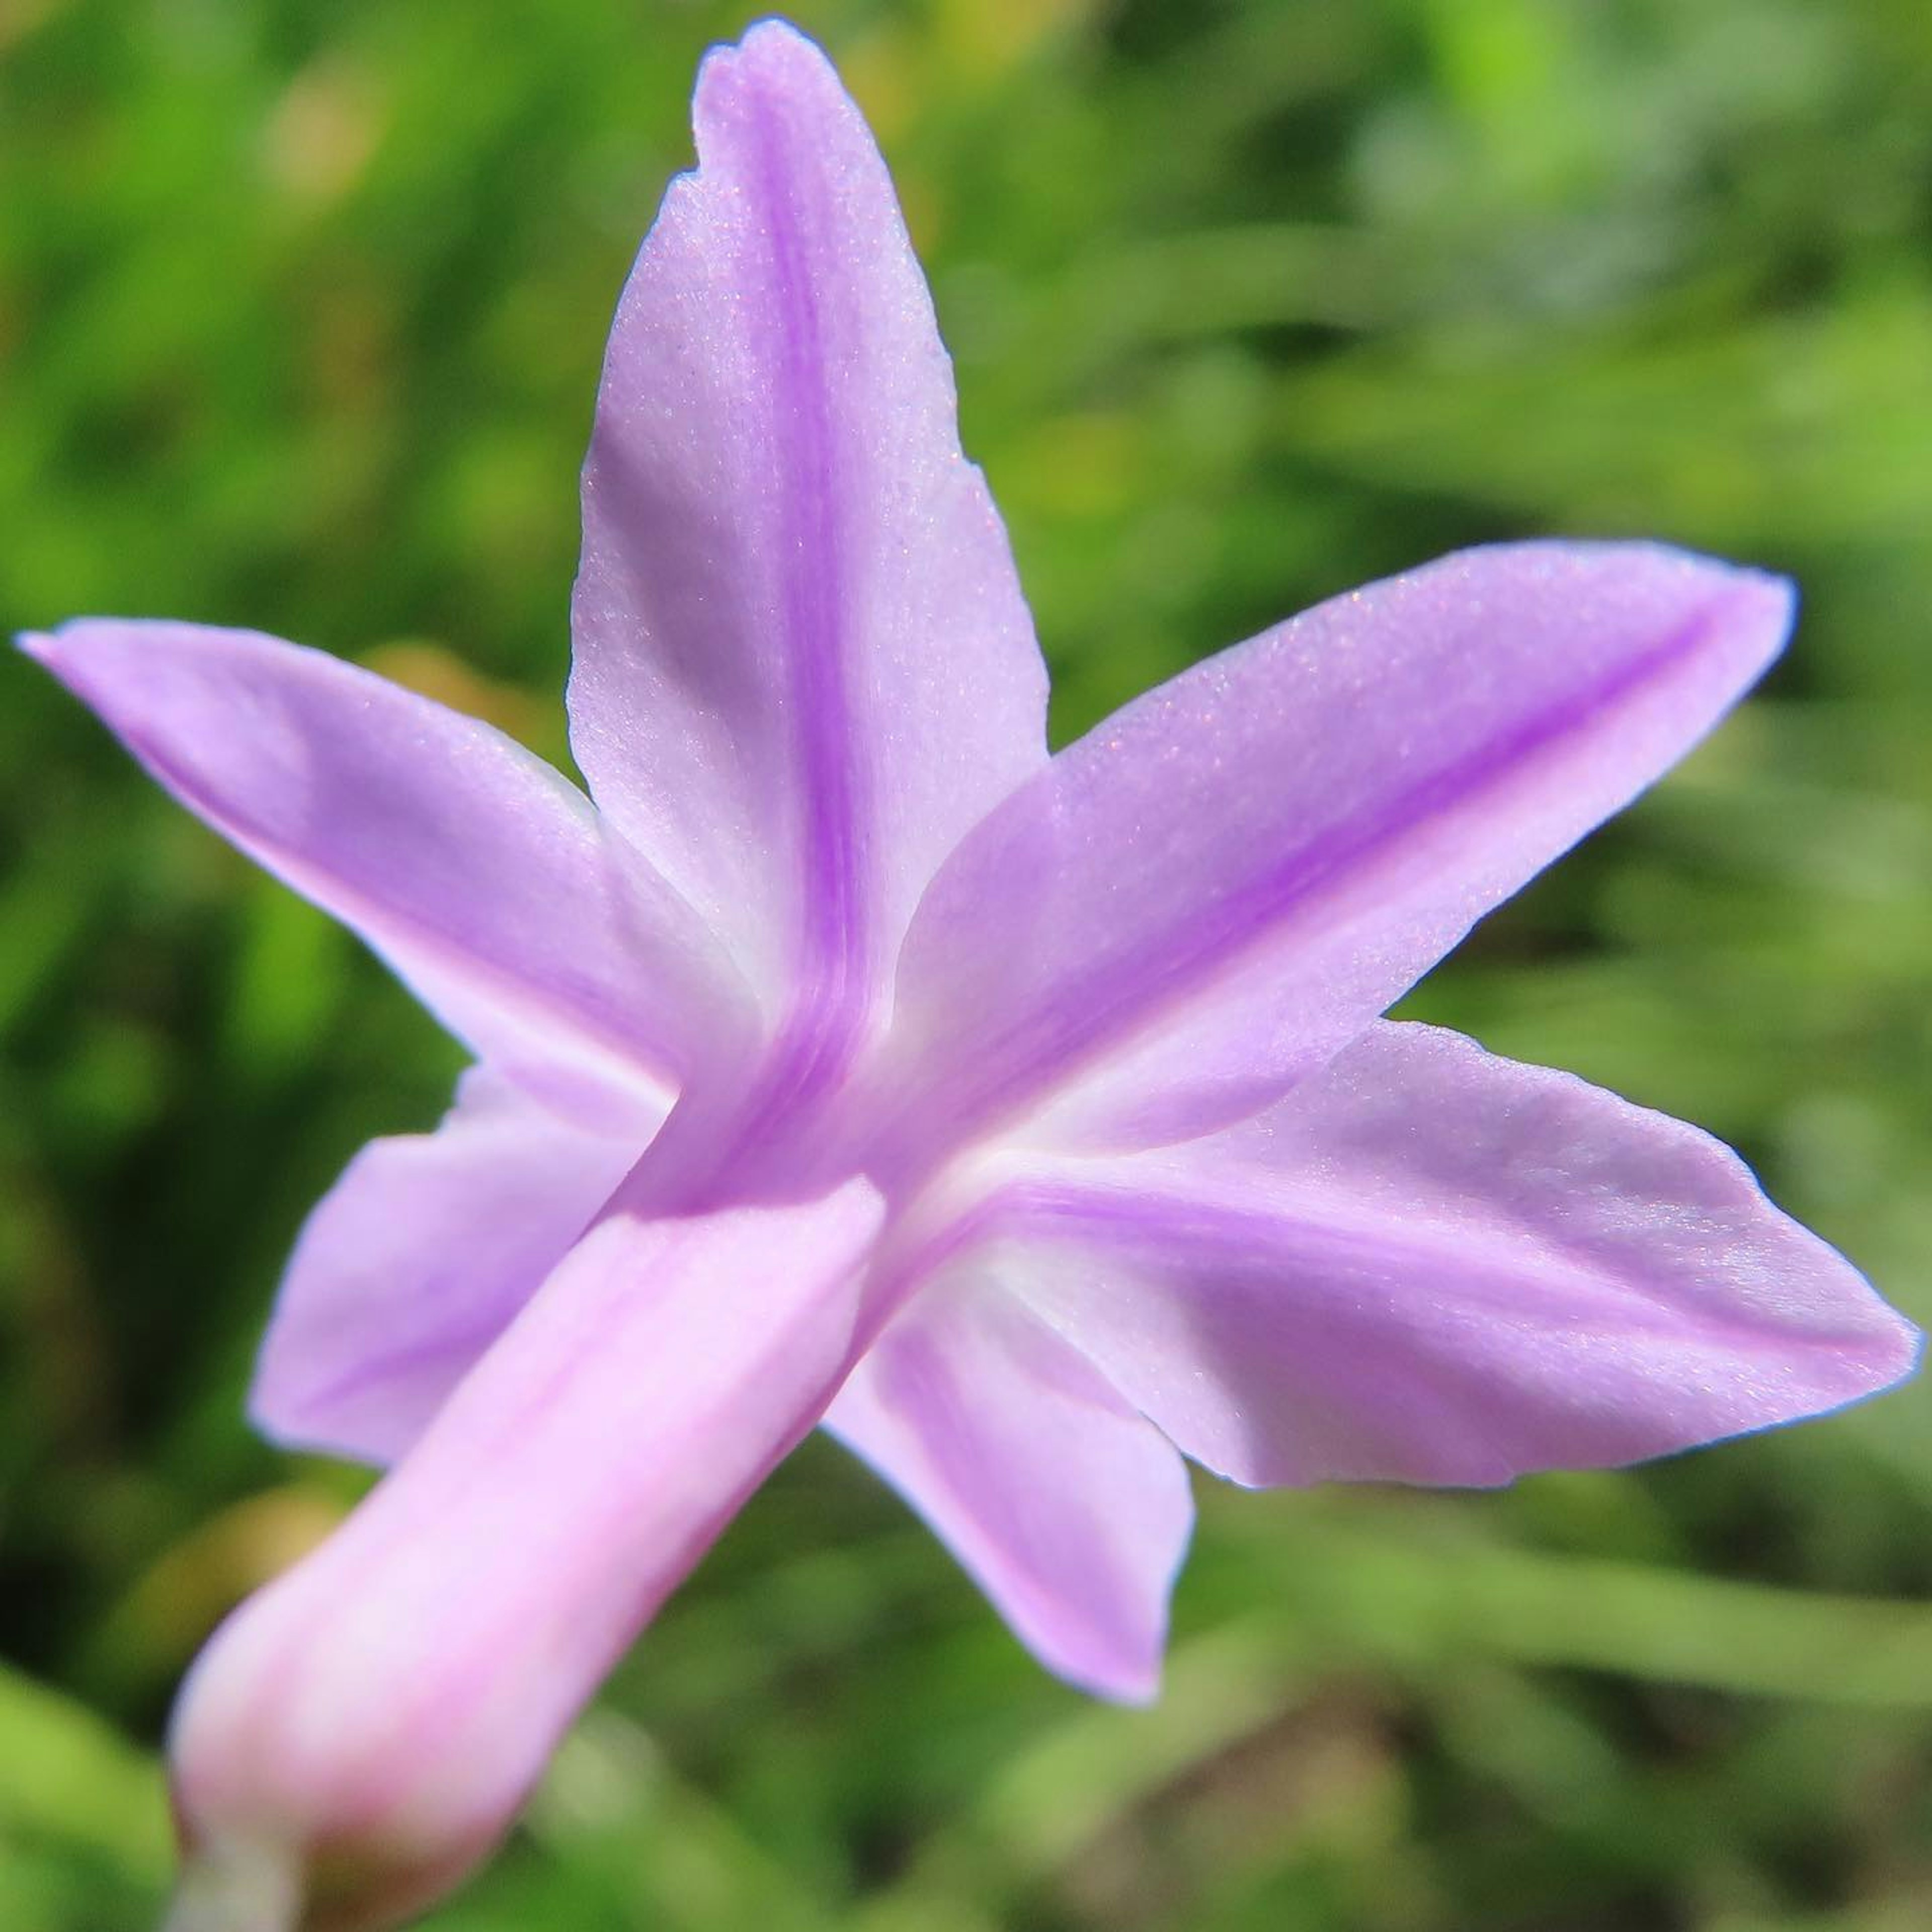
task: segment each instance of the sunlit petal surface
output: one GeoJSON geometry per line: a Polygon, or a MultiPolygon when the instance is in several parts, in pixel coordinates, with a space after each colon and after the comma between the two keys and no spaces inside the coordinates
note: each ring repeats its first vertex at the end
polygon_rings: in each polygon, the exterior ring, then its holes
{"type": "Polygon", "coordinates": [[[1621,1464],[1831,1408],[1892,1384],[1913,1366],[1918,1336],[1838,1255],[1776,1210],[1736,1155],[1703,1134],[1564,1075],[1493,1057],[1456,1034],[1381,1022],[1322,1074],[1255,1120],[1210,1139],[1140,1156],[1047,1164],[1011,1184],[997,1219],[1011,1234],[1010,1279],[1184,1450],[1221,1474],[1252,1485],[1342,1479],[1492,1485],[1531,1470],[1621,1464]]]}
{"type": "Polygon", "coordinates": [[[980,476],[959,452],[952,370],[883,160],[824,56],[789,31],[766,27],[705,64],[693,109],[698,168],[674,183],[622,296],[609,347],[584,486],[584,546],[573,608],[572,746],[600,805],[728,938],[776,1007],[828,1030],[851,1022],[881,991],[913,904],[939,860],[988,807],[1045,762],[1046,676],[1000,520],[980,476]]]}
{"type": "Polygon", "coordinates": [[[1323,1062],[1437,961],[1474,922],[1658,776],[1708,730],[1783,646],[1792,616],[1790,587],[1775,579],[1650,545],[1532,544],[1469,551],[1334,600],[1205,662],[1127,706],[1070,748],[961,846],[922,904],[899,974],[904,1050],[922,1054],[912,1074],[924,1123],[956,1135],[1026,1110],[1047,1111],[1052,1136],[1128,1144],[1181,1138],[1251,1112],[1323,1062]]]}
{"type": "Polygon", "coordinates": [[[582,794],[499,731],[324,654],[251,634],[169,623],[86,620],[26,641],[27,648],[100,714],[159,782],[226,837],[368,940],[469,1044],[583,1111],[598,1112],[598,1089],[637,1090],[628,1111],[657,1107],[707,1028],[718,992],[703,976],[711,964],[702,927],[666,892],[650,906],[624,882],[582,794]]]}

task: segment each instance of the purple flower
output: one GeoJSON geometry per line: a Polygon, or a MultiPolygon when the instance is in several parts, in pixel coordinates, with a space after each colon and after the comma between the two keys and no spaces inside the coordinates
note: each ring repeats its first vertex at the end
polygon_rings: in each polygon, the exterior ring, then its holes
{"type": "Polygon", "coordinates": [[[1907,1372],[1917,1338],[1844,1260],[1772,1208],[1736,1157],[1694,1130],[1382,1011],[1490,908],[1657,776],[1719,718],[1781,646],[1792,598],[1779,580],[1647,544],[1525,544],[1468,552],[1331,602],[1183,674],[1048,760],[1043,668],[995,509],[957,444],[951,374],[880,157],[823,56],[790,28],[766,24],[706,62],[696,94],[698,170],[675,182],[621,301],[586,466],[569,711],[594,803],[491,730],[334,660],[255,634],[92,620],[25,642],[185,805],[369,941],[477,1056],[440,1128],[362,1152],[303,1232],[261,1358],[254,1413],[276,1438],[394,1466],[338,1534],[237,1612],[196,1666],[177,1714],[176,1793],[191,1860],[178,1924],[382,1927],[453,1884],[498,1838],[574,1713],[760,1480],[820,1421],[905,1493],[1047,1666],[1104,1696],[1150,1696],[1192,1512],[1183,1455],[1247,1485],[1376,1478],[1483,1486],[1534,1468],[1611,1466],[1834,1408],[1907,1372]]]}

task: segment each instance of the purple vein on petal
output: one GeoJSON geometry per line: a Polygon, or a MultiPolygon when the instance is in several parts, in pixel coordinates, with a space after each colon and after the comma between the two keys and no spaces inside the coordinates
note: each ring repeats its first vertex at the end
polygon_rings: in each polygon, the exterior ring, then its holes
{"type": "MultiPolygon", "coordinates": [[[[1140,1258],[1166,1256],[1194,1273],[1211,1273],[1216,1265],[1270,1268],[1311,1281],[1351,1279],[1352,1267],[1372,1264],[1379,1276],[1411,1283],[1420,1307],[1448,1293],[1462,1310],[1496,1322],[1521,1318],[1525,1288],[1540,1292],[1560,1280],[1568,1309],[1592,1304],[1625,1334],[1726,1335],[1747,1341],[1762,1339],[1762,1322],[1710,1294],[1676,1304],[1640,1298],[1583,1256],[1564,1253],[1560,1243],[1547,1253],[1523,1253],[1518,1271],[1505,1279],[1460,1265],[1452,1244],[1439,1234],[1428,1240],[1390,1223],[1354,1228],[1315,1208],[1264,1208],[1151,1191],[1120,1182],[1062,1184],[1031,1181],[1010,1183],[987,1202],[973,1226],[978,1239],[1023,1238],[1035,1243],[1063,1240],[1140,1258]]],[[[1805,1340],[1814,1346],[1866,1342],[1870,1330],[1848,1322],[1842,1331],[1808,1330],[1805,1340]]],[[[1370,1313],[1358,1288],[1335,1303],[1338,1312],[1370,1313]]]]}
{"type": "MultiPolygon", "coordinates": [[[[1690,657],[1723,621],[1723,610],[1714,605],[1648,651],[1629,658],[1598,682],[1566,696],[1366,812],[1338,824],[1217,897],[1200,901],[1194,919],[1172,922],[1151,951],[1118,946],[1095,958],[1090,969],[1020,1010],[1008,1026],[980,1034],[954,1103],[956,1120],[988,1123],[1025,1107],[1043,1076],[1060,1082],[1226,971],[1299,909],[1316,908],[1323,890],[1342,886],[1396,849],[1419,826],[1455,811],[1690,657]]],[[[1490,902],[1471,906],[1472,919],[1490,902]]],[[[1024,794],[1010,808],[1025,809],[1024,794]]],[[[1407,988],[1390,987],[1388,1000],[1407,988]]]]}
{"type": "Polygon", "coordinates": [[[82,619],[20,643],[99,713],[149,773],[198,816],[295,890],[346,923],[409,982],[457,1034],[487,1057],[532,1070],[547,1052],[559,1064],[580,1062],[610,1104],[663,1106],[685,1077],[694,1022],[716,1004],[706,938],[690,907],[656,874],[641,867],[624,900],[589,801],[578,789],[502,733],[318,652],[256,633],[164,622],[82,619]],[[536,939],[518,898],[536,877],[545,880],[555,930],[536,939]],[[622,944],[616,926],[634,914],[634,941],[622,944]],[[493,905],[478,875],[508,892],[493,905]]]}
{"type": "Polygon", "coordinates": [[[802,795],[800,927],[795,992],[752,1106],[768,1127],[810,1105],[837,1082],[852,1057],[862,1024],[867,944],[864,884],[872,776],[848,683],[844,539],[838,496],[838,455],[825,379],[826,329],[798,230],[807,215],[792,183],[799,166],[814,164],[776,121],[784,109],[761,90],[748,88],[752,149],[765,220],[770,313],[778,319],[778,364],[772,386],[773,468],[779,482],[783,658],[802,795]]]}
{"type": "Polygon", "coordinates": [[[490,1318],[451,1328],[382,1354],[367,1355],[331,1381],[321,1384],[305,1398],[318,1411],[333,1411],[386,1382],[440,1361],[474,1360],[498,1337],[506,1322],[494,1310],[490,1318]]]}

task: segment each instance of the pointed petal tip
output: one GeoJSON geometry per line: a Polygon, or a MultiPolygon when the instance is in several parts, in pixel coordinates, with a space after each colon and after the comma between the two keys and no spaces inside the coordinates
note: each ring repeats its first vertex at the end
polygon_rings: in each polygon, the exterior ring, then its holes
{"type": "Polygon", "coordinates": [[[1740,1416],[1730,1428],[1714,1432],[1706,1440],[1721,1442],[1835,1417],[1876,1400],[1912,1378],[1922,1366],[1925,1338],[1916,1324],[1894,1310],[1845,1263],[1843,1272],[1863,1288],[1868,1304],[1856,1312],[1861,1324],[1834,1336],[1820,1335],[1808,1346],[1794,1340],[1786,1378],[1768,1391],[1755,1415],[1740,1416]]]}
{"type": "Polygon", "coordinates": [[[1895,1379],[1903,1381],[1915,1375],[1923,1367],[1927,1336],[1915,1324],[1901,1316],[1896,1317],[1898,1326],[1894,1332],[1898,1364],[1895,1379]]]}
{"type": "Polygon", "coordinates": [[[1597,556],[1600,561],[1670,590],[1704,616],[1724,643],[1760,672],[1782,652],[1796,621],[1798,592],[1794,580],[1778,573],[1668,544],[1640,540],[1556,546],[1597,556]]]}
{"type": "MultiPolygon", "coordinates": [[[[1846,1414],[1894,1390],[1913,1378],[1923,1366],[1925,1336],[1918,1327],[1869,1290],[1876,1306],[1872,1325],[1861,1334],[1834,1342],[1822,1342],[1810,1354],[1808,1376],[1800,1371],[1782,1393],[1768,1402],[1755,1417],[1735,1420],[1731,1426],[1682,1443],[1670,1444],[1634,1460],[1638,1462],[1670,1458],[1718,1444],[1735,1442],[1846,1414]]],[[[1628,1459],[1594,1466],[1628,1467],[1633,1459],[1628,1459]]],[[[1504,1481],[1513,1481],[1524,1472],[1512,1472],[1504,1481]]]]}
{"type": "Polygon", "coordinates": [[[700,174],[715,164],[731,170],[730,157],[743,143],[755,142],[754,151],[775,137],[785,149],[800,142],[836,152],[856,130],[866,148],[872,146],[870,134],[827,53],[814,42],[784,20],[769,20],[755,24],[737,42],[719,44],[708,50],[700,63],[692,96],[692,120],[700,174]]]}
{"type": "Polygon", "coordinates": [[[694,117],[701,125],[715,109],[726,107],[746,89],[792,90],[809,86],[827,90],[842,101],[846,92],[828,56],[820,45],[789,22],[773,16],[754,22],[736,41],[718,44],[707,51],[700,64],[694,94],[694,117]]]}
{"type": "Polygon", "coordinates": [[[1063,1673],[1074,1687],[1102,1700],[1128,1710],[1149,1710],[1159,1702],[1162,1685],[1162,1660],[1158,1655],[1147,1661],[1123,1661],[1112,1667],[1063,1673]]]}
{"type": "Polygon", "coordinates": [[[14,636],[15,646],[86,704],[98,710],[98,694],[104,670],[112,676],[112,655],[116,644],[125,644],[124,633],[141,628],[144,620],[87,617],[69,619],[45,631],[20,632],[14,636]]]}
{"type": "Polygon", "coordinates": [[[1568,576],[1580,598],[1645,596],[1722,621],[1727,637],[1756,645],[1767,662],[1783,647],[1795,621],[1799,595],[1795,581],[1778,572],[1652,539],[1544,538],[1476,546],[1421,566],[1419,574],[1480,563],[1491,573],[1500,565],[1504,577],[1568,576]]]}
{"type": "Polygon", "coordinates": [[[14,646],[84,698],[87,662],[102,646],[111,646],[124,632],[140,628],[149,620],[97,617],[69,618],[44,630],[20,632],[14,635],[14,646]]]}
{"type": "Polygon", "coordinates": [[[1914,1322],[1882,1300],[1874,1288],[1871,1293],[1876,1306],[1873,1328],[1858,1352],[1858,1382],[1852,1390],[1838,1407],[1848,1407],[1884,1393],[1913,1378],[1923,1366],[1927,1336],[1914,1322]]]}
{"type": "Polygon", "coordinates": [[[313,1375],[303,1376],[303,1365],[280,1357],[272,1360],[266,1354],[260,1360],[243,1408],[248,1425],[264,1442],[287,1455],[322,1456],[380,1469],[400,1459],[412,1438],[402,1432],[385,1433],[382,1419],[352,1412],[345,1420],[344,1402],[330,1408],[314,1401],[313,1375]]]}
{"type": "Polygon", "coordinates": [[[1728,638],[1762,670],[1781,653],[1789,640],[1796,620],[1799,593],[1793,580],[1760,568],[1694,556],[1692,560],[1710,575],[1714,596],[1714,622],[1722,623],[1728,638]]]}
{"type": "Polygon", "coordinates": [[[1161,1695],[1168,1635],[1167,1600],[1185,1557],[1184,1546],[1162,1584],[1160,1613],[1156,1621],[1130,1630],[1094,1627],[1057,1628],[1036,1623],[1024,1629],[1015,1620],[1011,1604],[1000,1605],[1010,1625],[1040,1664],[1078,1692],[1126,1709],[1147,1709],[1156,1704],[1161,1695]]]}
{"type": "MultiPolygon", "coordinates": [[[[1785,1376],[1772,1378],[1760,1399],[1713,1424],[1688,1421],[1678,1432],[1682,1439],[1666,1441],[1635,1455],[1612,1455],[1576,1464],[1577,1467],[1617,1468],[1679,1455],[1838,1417],[1876,1400],[1911,1379],[1922,1365],[1924,1337],[1915,1325],[1882,1303],[1872,1290],[1880,1315],[1870,1329],[1848,1338],[1820,1341],[1808,1349],[1794,1343],[1785,1376]]],[[[1528,1467],[1510,1469],[1498,1476],[1497,1486],[1505,1486],[1534,1471],[1528,1467]]]]}
{"type": "Polygon", "coordinates": [[[829,61],[818,43],[790,20],[779,15],[766,15],[750,23],[736,45],[748,52],[779,53],[782,58],[794,58],[801,52],[816,64],[829,66],[829,61]]]}
{"type": "Polygon", "coordinates": [[[736,63],[761,67],[770,70],[801,66],[816,74],[832,71],[830,59],[818,42],[787,19],[777,16],[767,16],[752,22],[736,42],[715,47],[706,57],[707,63],[723,56],[736,63]]]}
{"type": "Polygon", "coordinates": [[[1166,1636],[1166,1622],[1137,1641],[1123,1641],[1118,1633],[1052,1631],[1036,1625],[1023,1631],[1012,1615],[1013,1605],[1000,1604],[1010,1628],[1040,1665],[1078,1693],[1126,1709],[1149,1709],[1159,1701],[1162,1691],[1166,1636]]]}
{"type": "Polygon", "coordinates": [[[91,616],[70,618],[46,630],[16,632],[14,640],[17,649],[40,664],[84,699],[101,659],[132,644],[135,634],[166,626],[169,620],[91,616]]]}

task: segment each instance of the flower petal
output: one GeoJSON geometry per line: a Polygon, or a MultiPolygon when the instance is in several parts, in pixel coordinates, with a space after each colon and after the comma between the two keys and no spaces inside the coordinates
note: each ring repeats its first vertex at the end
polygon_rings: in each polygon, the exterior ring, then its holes
{"type": "Polygon", "coordinates": [[[970,836],[935,881],[912,927],[899,976],[898,1066],[927,1134],[950,1136],[1052,1102],[1042,1132],[1091,1144],[1140,1145],[1198,1134],[1258,1109],[1352,1038],[1490,909],[1666,769],[1712,726],[1780,647],[1791,618],[1791,592],[1780,580],[1650,545],[1534,544],[1469,551],[1334,601],[1192,670],[1129,706],[1066,752],[970,836]]]}
{"type": "Polygon", "coordinates": [[[24,647],[92,706],[154,777],[200,817],[291,886],[356,930],[476,1051],[586,1116],[620,1123],[655,1108],[716,1033],[730,976],[695,916],[632,856],[612,854],[582,794],[500,732],[328,656],[257,634],[182,624],[94,620],[22,640],[24,647]]]}
{"type": "Polygon", "coordinates": [[[1120,1700],[1146,1701],[1156,1692],[1170,1592],[1192,1528],[1192,1498],[1180,1458],[1078,1352],[1004,1290],[988,1258],[979,1257],[932,1280],[864,1358],[827,1414],[827,1427],[904,1495],[991,1598],[1016,1634],[1048,1667],[1081,1687],[1120,1700]]]}
{"type": "Polygon", "coordinates": [[[796,1050],[828,1067],[844,1054],[868,1004],[881,993],[910,912],[938,862],[981,814],[1044,762],[1045,674],[1001,526],[980,475],[959,452],[951,370],[883,160],[824,55],[790,28],[768,22],[705,61],[694,110],[699,168],[674,182],[621,298],[584,480],[584,548],[574,604],[573,748],[599,804],[728,940],[746,971],[805,1034],[796,1050]]]}
{"type": "Polygon", "coordinates": [[[191,1673],[172,1727],[176,1801],[200,1896],[260,1885],[264,1870],[304,1875],[310,1924],[366,1929],[396,1924],[457,1881],[498,1838],[578,1708],[765,1474],[820,1418],[855,1353],[868,1255],[880,1218],[877,1195],[857,1182],[814,1202],[692,1217],[642,1218],[644,1204],[625,1199],[583,1240],[445,1405],[418,1443],[334,1536],[245,1605],[220,1630],[191,1673]]]}
{"type": "Polygon", "coordinates": [[[648,1132],[616,1139],[571,1126],[508,1083],[478,1068],[465,1076],[451,1112],[434,1133],[379,1139],[362,1150],[308,1218],[290,1264],[256,1368],[250,1408],[258,1426],[282,1444],[384,1464],[404,1454],[452,1390],[562,1259],[638,1160],[648,1132]]]}
{"type": "Polygon", "coordinates": [[[1301,1484],[1339,1478],[1486,1486],[1536,1468],[1610,1466],[1819,1413],[1872,1394],[1910,1372],[1918,1338],[1841,1257],[1772,1207],[1738,1157],[1700,1132],[1558,1073],[1496,1058],[1455,1034],[1382,1022],[1272,1112],[1222,1136],[1142,1155],[1046,1165],[1008,1189],[998,1216],[1026,1261],[1011,1266],[1030,1301],[1189,1454],[1243,1484],[1301,1484]]]}

